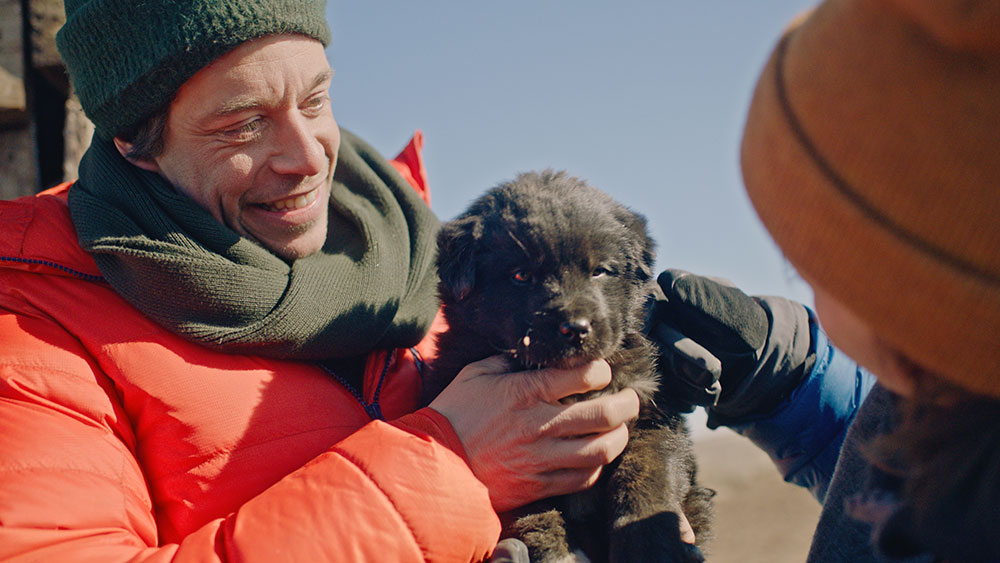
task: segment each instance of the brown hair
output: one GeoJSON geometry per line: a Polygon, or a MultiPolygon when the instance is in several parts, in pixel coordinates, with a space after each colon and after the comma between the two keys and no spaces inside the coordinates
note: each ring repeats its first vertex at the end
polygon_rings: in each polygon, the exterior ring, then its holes
{"type": "Polygon", "coordinates": [[[130,160],[147,159],[159,156],[164,148],[163,137],[167,120],[169,103],[156,111],[150,116],[134,127],[127,130],[118,137],[130,143],[132,147],[125,156],[130,160]]]}
{"type": "Polygon", "coordinates": [[[916,389],[914,397],[899,399],[899,422],[892,432],[878,437],[868,444],[865,453],[878,468],[898,477],[903,485],[900,491],[907,515],[894,523],[892,532],[938,555],[963,560],[991,560],[1000,556],[1000,466],[1000,401],[974,394],[939,378],[922,373],[915,379],[916,389]]]}

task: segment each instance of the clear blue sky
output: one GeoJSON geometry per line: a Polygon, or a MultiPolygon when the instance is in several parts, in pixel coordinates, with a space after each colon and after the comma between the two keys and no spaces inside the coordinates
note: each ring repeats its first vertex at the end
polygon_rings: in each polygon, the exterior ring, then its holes
{"type": "Polygon", "coordinates": [[[606,191],[647,218],[658,245],[658,269],[673,267],[726,277],[750,293],[783,295],[811,304],[812,294],[769,239],[743,192],[738,164],[739,137],[756,76],[787,21],[814,3],[806,0],[723,1],[625,0],[509,0],[504,2],[384,0],[329,0],[328,13],[334,38],[328,52],[335,74],[331,97],[337,122],[362,136],[387,156],[395,155],[417,128],[426,135],[425,154],[435,210],[442,219],[451,219],[484,190],[525,170],[562,168],[606,191]]]}

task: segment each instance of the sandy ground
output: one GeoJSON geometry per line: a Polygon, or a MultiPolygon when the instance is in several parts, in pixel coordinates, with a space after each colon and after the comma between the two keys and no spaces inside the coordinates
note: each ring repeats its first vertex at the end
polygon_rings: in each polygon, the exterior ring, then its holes
{"type": "Polygon", "coordinates": [[[801,562],[805,560],[821,507],[806,490],[783,481],[767,456],[746,439],[727,429],[699,431],[693,434],[699,466],[699,478],[703,485],[716,490],[715,540],[707,546],[707,560],[712,563],[772,563],[801,562]]]}

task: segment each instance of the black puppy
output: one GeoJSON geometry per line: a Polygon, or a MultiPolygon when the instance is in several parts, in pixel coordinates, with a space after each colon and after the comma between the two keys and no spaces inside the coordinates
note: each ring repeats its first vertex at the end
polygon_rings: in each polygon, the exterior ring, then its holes
{"type": "Polygon", "coordinates": [[[502,352],[516,368],[568,367],[603,358],[612,366],[612,383],[599,393],[611,393],[630,386],[638,393],[642,405],[639,419],[631,425],[629,446],[603,473],[597,485],[583,492],[538,502],[503,517],[505,536],[518,537],[528,545],[532,562],[561,561],[583,554],[592,561],[703,561],[699,548],[681,542],[677,514],[685,513],[701,545],[707,539],[713,492],[697,485],[690,441],[680,414],[659,408],[651,400],[658,386],[654,350],[642,333],[645,305],[649,297],[654,254],[644,218],[582,181],[559,171],[524,174],[487,192],[460,217],[444,226],[439,236],[439,289],[449,329],[438,337],[439,354],[424,385],[424,404],[429,403],[467,364],[502,352]]]}

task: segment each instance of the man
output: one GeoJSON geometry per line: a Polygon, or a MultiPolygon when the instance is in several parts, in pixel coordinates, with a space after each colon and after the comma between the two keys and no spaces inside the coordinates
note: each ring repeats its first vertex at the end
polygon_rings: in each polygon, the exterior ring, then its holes
{"type": "Polygon", "coordinates": [[[98,132],[81,163],[80,181],[0,206],[0,557],[46,560],[171,560],[352,561],[480,560],[491,554],[500,530],[496,513],[539,498],[582,489],[625,447],[625,422],[639,412],[633,391],[565,407],[557,399],[606,385],[611,373],[603,361],[570,370],[509,374],[496,358],[470,365],[428,409],[417,410],[420,365],[430,355],[437,308],[433,251],[437,222],[426,206],[418,137],[392,164],[336,124],[332,115],[324,1],[317,0],[161,2],[69,1],[58,44],[78,93],[98,132]]]}

